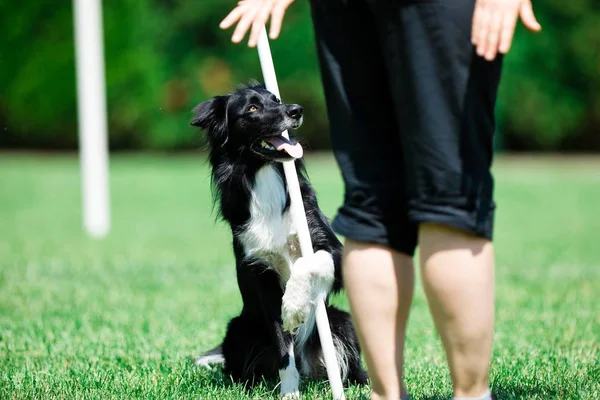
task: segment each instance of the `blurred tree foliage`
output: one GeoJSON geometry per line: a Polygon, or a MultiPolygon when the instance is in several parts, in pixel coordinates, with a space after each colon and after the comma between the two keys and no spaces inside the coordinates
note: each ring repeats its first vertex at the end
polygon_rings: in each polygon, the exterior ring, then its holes
{"type": "MultiPolygon", "coordinates": [[[[107,95],[111,149],[194,149],[201,145],[198,131],[188,125],[191,107],[208,97],[230,91],[236,85],[261,76],[256,49],[230,43],[231,31],[220,31],[218,24],[236,2],[220,0],[104,0],[103,4],[107,95]]],[[[534,2],[535,11],[543,28],[542,34],[532,35],[519,26],[510,54],[506,58],[498,112],[504,146],[509,149],[546,150],[569,149],[600,150],[600,2],[596,0],[546,0],[534,2]]],[[[0,0],[0,146],[30,148],[73,148],[77,146],[77,119],[72,1],[54,1],[30,0],[19,2],[0,0]]],[[[323,95],[318,68],[308,2],[299,0],[289,9],[280,39],[271,42],[280,88],[284,101],[300,103],[305,107],[307,116],[305,125],[300,132],[310,148],[325,148],[329,145],[323,95]]]]}
{"type": "Polygon", "coordinates": [[[500,92],[499,119],[502,125],[506,147],[514,149],[557,149],[600,150],[600,0],[548,0],[534,1],[534,10],[543,30],[535,35],[528,32],[519,24],[511,50],[505,58],[503,77],[500,92]]]}

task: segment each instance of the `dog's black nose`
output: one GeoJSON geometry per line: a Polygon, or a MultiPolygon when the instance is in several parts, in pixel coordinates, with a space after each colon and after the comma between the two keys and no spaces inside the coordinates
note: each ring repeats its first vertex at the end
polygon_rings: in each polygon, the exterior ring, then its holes
{"type": "Polygon", "coordinates": [[[290,105],[287,109],[287,115],[292,118],[296,119],[300,119],[302,117],[303,113],[303,109],[304,108],[299,105],[290,105]]]}

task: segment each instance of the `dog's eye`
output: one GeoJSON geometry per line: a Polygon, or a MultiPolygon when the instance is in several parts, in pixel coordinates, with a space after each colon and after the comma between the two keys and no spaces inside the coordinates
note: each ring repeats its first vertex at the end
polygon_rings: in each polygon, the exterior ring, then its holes
{"type": "Polygon", "coordinates": [[[259,109],[256,106],[252,105],[248,107],[247,112],[255,112],[259,109]]]}

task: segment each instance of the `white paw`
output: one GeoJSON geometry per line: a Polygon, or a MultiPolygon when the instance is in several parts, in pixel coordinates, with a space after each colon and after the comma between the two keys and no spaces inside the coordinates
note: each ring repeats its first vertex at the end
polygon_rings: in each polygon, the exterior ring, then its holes
{"type": "Polygon", "coordinates": [[[195,366],[203,368],[212,368],[213,365],[217,365],[224,364],[225,361],[223,355],[219,354],[214,354],[212,355],[200,356],[195,359],[194,364],[195,366]]]}
{"type": "Polygon", "coordinates": [[[303,257],[297,260],[294,268],[294,272],[305,271],[311,275],[310,281],[311,289],[311,296],[315,299],[322,295],[326,295],[331,289],[334,279],[334,263],[331,254],[323,250],[319,250],[310,257],[303,257]]]}
{"type": "Polygon", "coordinates": [[[300,394],[298,390],[295,391],[290,393],[287,393],[282,395],[282,399],[286,400],[291,399],[298,399],[300,398],[300,394]]]}
{"type": "Polygon", "coordinates": [[[307,318],[311,310],[311,288],[310,275],[305,273],[299,273],[292,276],[287,282],[285,292],[282,299],[282,308],[281,312],[284,331],[292,332],[302,324],[307,318]]]}
{"type": "Polygon", "coordinates": [[[334,266],[332,257],[328,252],[321,250],[308,257],[300,257],[295,263],[292,269],[290,278],[287,283],[284,295],[282,301],[282,316],[283,326],[285,331],[292,332],[306,321],[314,305],[317,301],[328,293],[333,283],[334,277],[334,266]]]}
{"type": "Polygon", "coordinates": [[[295,362],[292,357],[290,364],[287,368],[279,371],[281,385],[280,390],[281,395],[283,399],[300,399],[299,386],[299,381],[300,379],[299,374],[294,364],[295,362]]]}

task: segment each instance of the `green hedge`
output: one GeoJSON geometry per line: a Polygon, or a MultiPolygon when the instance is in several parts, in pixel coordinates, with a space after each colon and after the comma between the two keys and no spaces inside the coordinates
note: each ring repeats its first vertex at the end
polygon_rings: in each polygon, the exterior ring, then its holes
{"type": "MultiPolygon", "coordinates": [[[[196,130],[188,126],[189,111],[196,103],[216,94],[226,92],[251,78],[262,78],[256,50],[230,43],[231,31],[218,30],[218,24],[236,1],[199,0],[105,0],[104,5],[105,51],[110,138],[112,149],[163,149],[167,150],[197,148],[201,142],[196,130]]],[[[498,115],[501,123],[502,143],[507,149],[530,149],[551,150],[572,148],[599,149],[600,107],[600,8],[598,0],[545,0],[534,3],[536,13],[543,27],[542,34],[534,35],[518,29],[511,53],[506,58],[498,115]]],[[[30,0],[19,3],[0,1],[0,146],[28,148],[73,148],[77,146],[77,121],[72,10],[70,1],[49,2],[30,0]]],[[[301,103],[306,108],[306,123],[301,132],[312,148],[325,148],[329,146],[323,96],[318,69],[308,2],[297,0],[288,13],[280,40],[271,42],[282,95],[286,101],[301,103]]]]}

